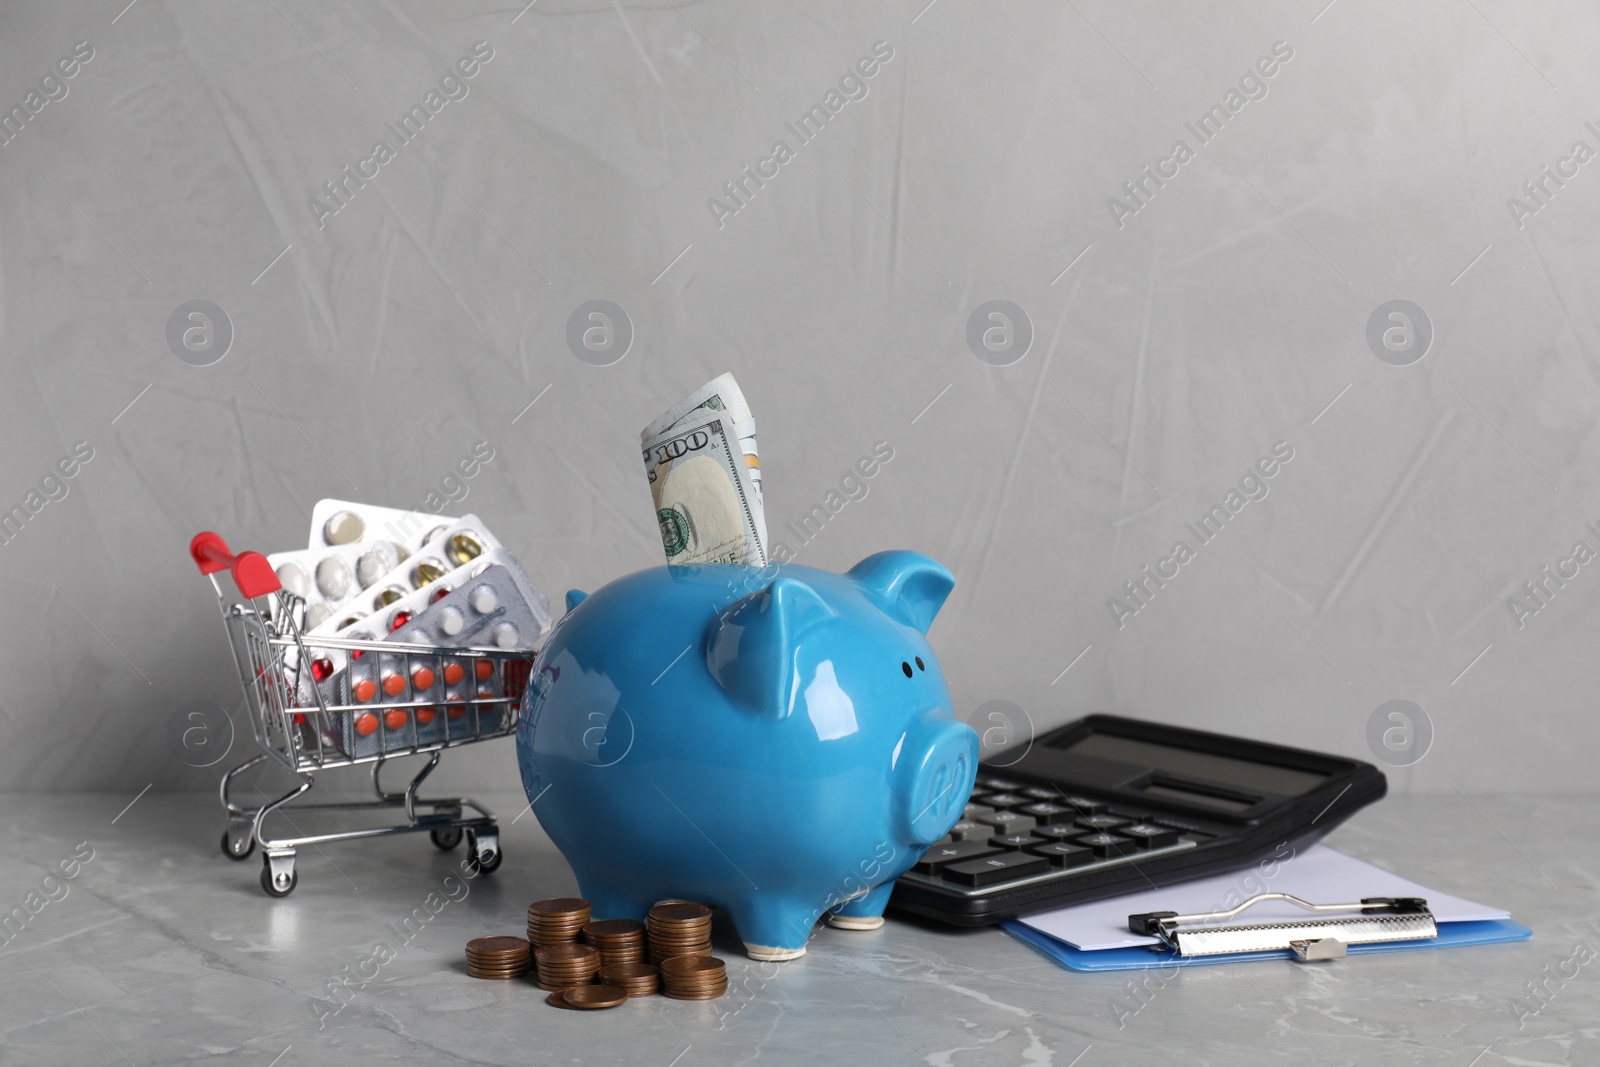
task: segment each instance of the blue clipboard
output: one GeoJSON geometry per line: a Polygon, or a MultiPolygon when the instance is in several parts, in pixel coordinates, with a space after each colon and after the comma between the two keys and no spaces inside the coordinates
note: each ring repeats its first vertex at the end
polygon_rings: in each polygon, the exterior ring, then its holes
{"type": "MultiPolygon", "coordinates": [[[[1184,957],[1161,945],[1155,945],[1085,951],[1015,920],[1008,920],[999,925],[1008,933],[1072,970],[1086,972],[1138,970],[1156,967],[1180,967],[1274,959],[1296,959],[1296,954],[1290,949],[1184,957]]],[[[1420,940],[1352,944],[1348,946],[1348,954],[1415,950],[1525,940],[1531,937],[1531,928],[1508,919],[1443,922],[1436,937],[1420,940]]]]}

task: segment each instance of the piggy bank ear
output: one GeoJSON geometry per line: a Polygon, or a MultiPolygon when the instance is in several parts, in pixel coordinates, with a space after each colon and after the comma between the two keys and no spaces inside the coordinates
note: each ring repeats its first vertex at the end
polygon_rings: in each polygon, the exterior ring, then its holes
{"type": "Polygon", "coordinates": [[[914,551],[898,550],[878,553],[864,559],[845,575],[886,614],[898,621],[926,633],[954,585],[953,575],[935,560],[914,551]]]}
{"type": "Polygon", "coordinates": [[[582,590],[572,589],[566,593],[566,608],[569,613],[578,606],[581,602],[587,598],[588,594],[582,590]]]}
{"type": "Polygon", "coordinates": [[[799,682],[794,653],[807,630],[836,614],[810,585],[792,578],[777,578],[768,587],[734,602],[713,618],[708,633],[707,662],[712,676],[737,703],[752,711],[777,718],[786,717],[792,710],[799,682]]]}

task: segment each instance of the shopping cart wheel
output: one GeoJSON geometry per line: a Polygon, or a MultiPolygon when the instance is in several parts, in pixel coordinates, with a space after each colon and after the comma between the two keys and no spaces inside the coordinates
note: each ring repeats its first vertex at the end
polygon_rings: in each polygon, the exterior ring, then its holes
{"type": "Polygon", "coordinates": [[[462,840],[463,832],[460,827],[448,827],[441,829],[435,829],[430,832],[430,837],[434,845],[442,850],[450,850],[456,847],[462,840]]]}
{"type": "Polygon", "coordinates": [[[503,854],[498,845],[498,828],[492,828],[478,831],[467,831],[469,858],[473,872],[481,874],[489,874],[497,870],[503,860],[503,854]]]}
{"type": "Polygon", "coordinates": [[[233,860],[240,861],[247,859],[255,850],[255,840],[253,835],[240,839],[235,839],[229,831],[225,830],[221,840],[221,849],[224,855],[233,860]]]}
{"type": "Polygon", "coordinates": [[[288,896],[297,887],[298,875],[293,866],[294,857],[292,853],[286,857],[263,854],[263,867],[260,879],[263,890],[270,896],[280,898],[288,896]]]}

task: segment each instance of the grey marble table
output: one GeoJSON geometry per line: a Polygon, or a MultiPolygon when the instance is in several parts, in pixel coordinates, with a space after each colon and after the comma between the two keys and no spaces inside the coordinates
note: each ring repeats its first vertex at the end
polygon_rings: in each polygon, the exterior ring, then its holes
{"type": "Polygon", "coordinates": [[[520,931],[529,900],[576,890],[570,873],[533,818],[514,794],[487,798],[501,814],[506,858],[499,872],[445,898],[442,888],[462,853],[441,853],[416,836],[303,851],[297,892],[279,901],[261,893],[258,860],[232,864],[219,853],[220,817],[213,796],[146,794],[137,800],[110,794],[1,794],[0,909],[38,908],[0,944],[0,1060],[8,1064],[164,1064],[209,1061],[267,1065],[408,1063],[697,1065],[714,1063],[959,1064],[1414,1064],[1600,1064],[1600,904],[1596,890],[1600,837],[1593,798],[1446,794],[1391,797],[1335,832],[1329,843],[1429,885],[1506,907],[1536,932],[1531,942],[1368,956],[1309,966],[1279,961],[1190,969],[1174,977],[1070,973],[999,930],[959,932],[893,919],[877,933],[819,930],[806,958],[763,971],[740,954],[730,929],[716,930],[735,991],[723,1000],[698,1004],[651,997],[602,1014],[556,1011],[529,984],[480,982],[465,975],[461,949],[474,935],[520,931]],[[70,881],[43,882],[48,872],[93,850],[70,881]],[[386,962],[374,956],[380,941],[396,951],[386,962]]]}

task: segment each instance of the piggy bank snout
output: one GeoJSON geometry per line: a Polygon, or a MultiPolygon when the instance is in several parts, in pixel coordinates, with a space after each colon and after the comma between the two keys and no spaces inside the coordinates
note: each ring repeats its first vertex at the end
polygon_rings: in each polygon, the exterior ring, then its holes
{"type": "Polygon", "coordinates": [[[978,736],[967,724],[947,720],[915,733],[907,746],[910,759],[906,766],[905,785],[897,797],[903,837],[918,845],[931,844],[944,836],[959,819],[972,790],[977,768],[978,736]]]}

